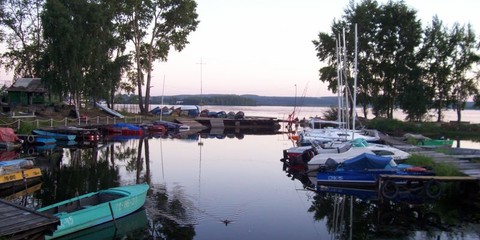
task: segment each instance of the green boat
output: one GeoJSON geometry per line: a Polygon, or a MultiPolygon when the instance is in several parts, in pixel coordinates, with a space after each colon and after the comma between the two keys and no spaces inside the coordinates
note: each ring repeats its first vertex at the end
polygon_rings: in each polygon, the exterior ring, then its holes
{"type": "Polygon", "coordinates": [[[420,140],[417,145],[427,147],[451,147],[453,144],[454,140],[448,139],[423,139],[425,140],[420,140]]]}
{"type": "Polygon", "coordinates": [[[149,185],[147,183],[113,188],[83,195],[48,206],[38,209],[37,211],[53,215],[60,219],[60,224],[52,235],[45,236],[46,239],[56,238],[62,236],[75,232],[102,224],[122,217],[134,212],[139,209],[144,205],[149,185]]]}

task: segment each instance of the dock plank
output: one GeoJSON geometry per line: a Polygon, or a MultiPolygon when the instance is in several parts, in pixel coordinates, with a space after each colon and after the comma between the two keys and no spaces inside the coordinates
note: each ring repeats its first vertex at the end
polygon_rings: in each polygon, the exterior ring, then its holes
{"type": "Polygon", "coordinates": [[[47,215],[9,202],[4,200],[0,199],[0,238],[13,239],[33,239],[43,237],[44,234],[54,231],[59,223],[59,219],[53,216],[47,215]]]}

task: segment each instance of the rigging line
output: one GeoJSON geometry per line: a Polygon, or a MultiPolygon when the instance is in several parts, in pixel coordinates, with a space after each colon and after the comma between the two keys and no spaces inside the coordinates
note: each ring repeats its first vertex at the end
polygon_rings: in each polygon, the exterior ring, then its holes
{"type": "Polygon", "coordinates": [[[298,112],[297,116],[299,116],[299,115],[301,111],[302,107],[304,104],[305,99],[309,85],[309,83],[308,81],[302,93],[300,103],[298,109],[299,109],[298,112]]]}
{"type": "MultiPolygon", "coordinates": [[[[302,205],[304,208],[304,210],[308,210],[308,209],[303,200],[299,195],[299,191],[297,190],[294,191],[298,194],[296,194],[298,198],[302,203],[302,205]]],[[[315,221],[312,221],[312,224],[314,228],[317,235],[317,236],[321,236],[320,233],[319,228],[318,230],[316,223],[315,225],[315,221]]],[[[311,197],[309,196],[306,197],[309,199],[311,199],[311,197]]],[[[298,184],[297,183],[295,180],[294,185],[298,184]]],[[[297,189],[296,185],[295,188],[296,189],[297,189]]],[[[307,191],[310,192],[310,190],[307,191]]],[[[314,193],[316,193],[315,191],[314,193]]]]}

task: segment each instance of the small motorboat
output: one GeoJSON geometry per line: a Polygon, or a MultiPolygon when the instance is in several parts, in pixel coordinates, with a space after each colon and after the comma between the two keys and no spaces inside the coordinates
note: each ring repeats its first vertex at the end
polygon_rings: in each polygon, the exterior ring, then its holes
{"type": "Polygon", "coordinates": [[[380,175],[394,175],[417,176],[434,176],[433,172],[421,167],[417,167],[406,164],[398,164],[390,157],[384,157],[368,153],[364,153],[338,164],[334,159],[329,159],[325,165],[321,167],[317,173],[317,186],[321,185],[328,186],[353,187],[365,187],[370,188],[378,186],[378,183],[380,175]]]}

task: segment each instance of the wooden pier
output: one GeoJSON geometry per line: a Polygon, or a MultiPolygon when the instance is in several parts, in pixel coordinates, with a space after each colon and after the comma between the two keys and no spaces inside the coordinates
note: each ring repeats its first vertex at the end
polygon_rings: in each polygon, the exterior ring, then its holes
{"type": "Polygon", "coordinates": [[[270,131],[278,131],[281,127],[278,120],[274,118],[266,117],[248,117],[240,119],[218,118],[198,117],[194,120],[205,126],[208,128],[212,128],[239,129],[250,129],[248,130],[257,129],[262,129],[270,131]]]}
{"type": "Polygon", "coordinates": [[[0,239],[44,239],[45,234],[55,231],[60,222],[58,218],[41,213],[35,211],[9,202],[4,200],[0,199],[0,239]]]}
{"type": "Polygon", "coordinates": [[[385,144],[390,145],[401,150],[408,152],[412,154],[416,154],[432,158],[435,163],[441,163],[450,164],[456,167],[459,171],[463,173],[467,176],[480,180],[480,163],[476,163],[468,160],[474,158],[480,158],[480,153],[460,154],[446,154],[441,152],[437,152],[431,149],[427,149],[417,146],[415,146],[391,137],[380,133],[380,137],[385,144]]]}

